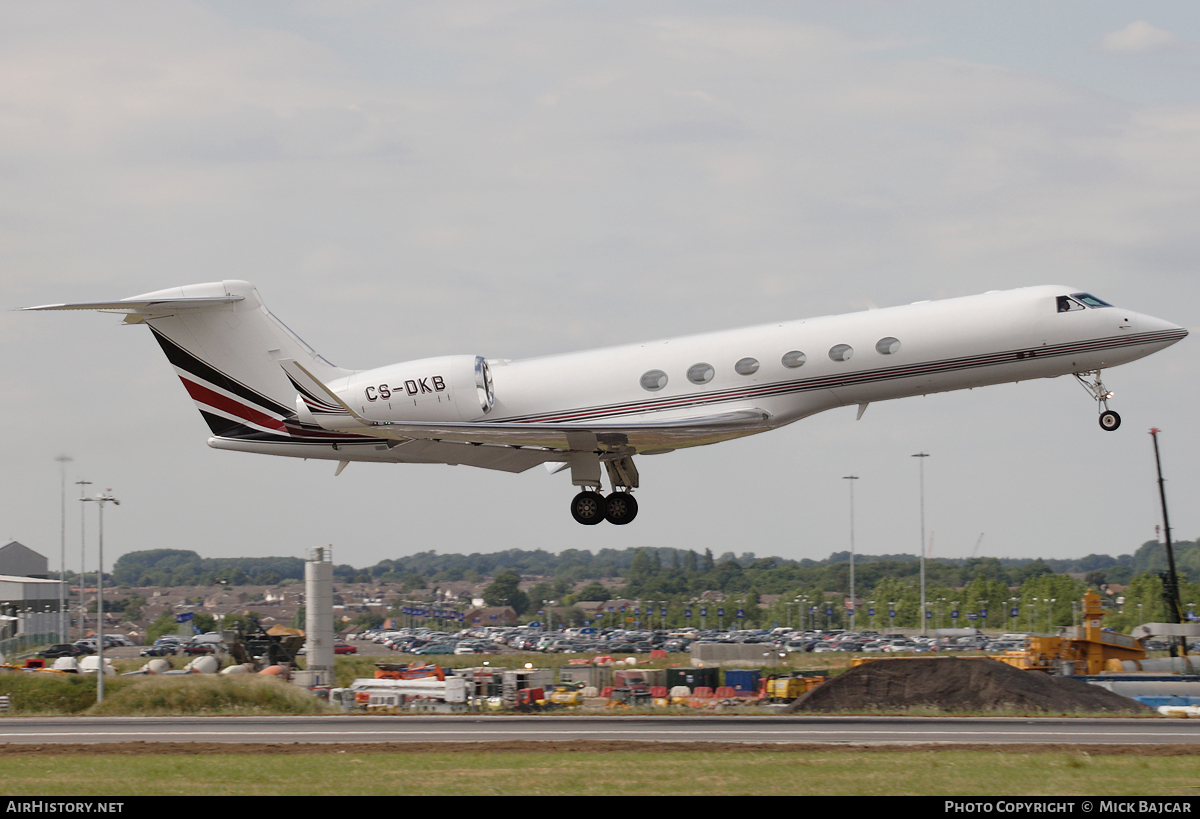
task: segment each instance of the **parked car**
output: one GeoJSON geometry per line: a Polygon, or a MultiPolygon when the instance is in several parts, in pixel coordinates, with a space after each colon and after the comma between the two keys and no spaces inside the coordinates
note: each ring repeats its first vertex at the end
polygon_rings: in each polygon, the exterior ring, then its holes
{"type": "Polygon", "coordinates": [[[83,655],[84,651],[72,644],[54,644],[38,653],[40,657],[50,659],[56,659],[62,657],[77,657],[83,655]]]}
{"type": "Polygon", "coordinates": [[[351,645],[343,640],[335,640],[334,647],[334,655],[356,654],[358,650],[355,646],[351,645]]]}
{"type": "Polygon", "coordinates": [[[140,651],[140,656],[147,657],[176,656],[179,650],[179,645],[176,643],[156,643],[155,645],[145,648],[140,651]]]}
{"type": "Polygon", "coordinates": [[[220,650],[224,650],[224,646],[218,635],[198,635],[190,640],[182,646],[184,654],[193,656],[207,654],[215,654],[220,650]]]}
{"type": "Polygon", "coordinates": [[[415,655],[440,654],[453,654],[456,647],[448,644],[431,643],[415,649],[410,652],[415,655]]]}

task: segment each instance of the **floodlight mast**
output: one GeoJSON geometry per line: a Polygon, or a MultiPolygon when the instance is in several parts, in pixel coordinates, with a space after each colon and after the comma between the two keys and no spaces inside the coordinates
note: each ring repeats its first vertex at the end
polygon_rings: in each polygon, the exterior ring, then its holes
{"type": "MultiPolygon", "coordinates": [[[[86,613],[84,576],[86,572],[86,533],[84,507],[81,506],[80,531],[80,571],[79,594],[79,639],[85,639],[86,623],[86,613]]],[[[79,500],[84,500],[85,487],[93,483],[82,479],[74,483],[80,486],[80,495],[79,500]]]]}
{"type": "Polygon", "coordinates": [[[103,702],[104,693],[104,644],[103,621],[104,616],[103,599],[103,515],[104,505],[109,502],[119,505],[119,500],[112,496],[110,488],[104,494],[89,498],[80,498],[82,502],[98,502],[99,522],[98,553],[97,602],[97,658],[98,662],[97,677],[97,703],[103,702]]]}
{"type": "Polygon", "coordinates": [[[926,573],[925,558],[926,554],[925,535],[925,511],[923,470],[924,458],[930,457],[928,453],[920,452],[911,456],[919,459],[920,491],[920,527],[921,537],[920,560],[920,613],[922,634],[927,635],[928,629],[927,625],[928,621],[926,609],[926,573]]]}
{"type": "Polygon", "coordinates": [[[860,478],[854,474],[842,477],[850,482],[850,551],[849,574],[850,620],[850,628],[852,632],[856,631],[856,619],[857,609],[855,593],[855,548],[854,515],[854,482],[860,478]]]}
{"type": "Polygon", "coordinates": [[[71,457],[64,454],[55,459],[61,466],[61,531],[59,587],[59,629],[59,640],[65,642],[68,636],[69,628],[69,616],[67,612],[67,597],[65,589],[66,556],[66,464],[72,461],[71,457]]]}

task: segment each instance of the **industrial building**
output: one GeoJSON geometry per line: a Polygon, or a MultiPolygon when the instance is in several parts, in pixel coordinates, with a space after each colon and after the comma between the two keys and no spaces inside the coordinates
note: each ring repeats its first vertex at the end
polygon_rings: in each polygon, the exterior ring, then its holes
{"type": "Polygon", "coordinates": [[[60,642],[61,619],[59,615],[60,599],[68,599],[67,589],[59,588],[63,585],[60,581],[50,579],[48,559],[44,556],[15,540],[0,547],[0,652],[4,651],[4,643],[20,636],[37,634],[54,636],[48,642],[60,642]]]}

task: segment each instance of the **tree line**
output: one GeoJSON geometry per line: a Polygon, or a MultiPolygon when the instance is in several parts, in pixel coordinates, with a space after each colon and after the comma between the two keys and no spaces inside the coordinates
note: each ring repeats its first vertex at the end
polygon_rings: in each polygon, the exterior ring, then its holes
{"type": "MultiPolygon", "coordinates": [[[[794,560],[728,552],[716,557],[708,548],[702,552],[667,547],[588,550],[568,549],[556,554],[542,550],[511,549],[493,553],[439,554],[433,550],[382,561],[363,569],[342,563],[333,567],[334,579],[344,583],[396,583],[415,589],[456,581],[483,582],[505,570],[577,584],[593,580],[615,579],[627,586],[629,591],[646,594],[682,594],[713,590],[738,592],[754,586],[764,593],[779,593],[800,583],[823,586],[827,590],[848,589],[849,552],[835,552],[823,560],[794,560]]],[[[269,585],[304,579],[304,561],[298,557],[204,558],[194,551],[164,548],[127,553],[116,561],[110,576],[118,585],[163,587],[212,584],[221,580],[231,585],[269,585]]],[[[1129,583],[1136,575],[1166,570],[1163,546],[1151,540],[1131,554],[1115,557],[1095,554],[1076,559],[1014,559],[990,557],[927,560],[927,574],[933,582],[961,588],[980,575],[1013,587],[1042,574],[1081,574],[1089,584],[1129,583]]],[[[886,578],[904,579],[919,572],[919,560],[913,555],[856,555],[856,582],[869,589],[886,578]]],[[[1192,540],[1175,543],[1176,562],[1182,578],[1200,581],[1200,545],[1192,540]]]]}
{"type": "MultiPolygon", "coordinates": [[[[683,625],[734,625],[736,610],[744,627],[774,626],[845,627],[848,623],[849,553],[838,551],[825,560],[794,560],[728,552],[723,555],[664,547],[621,549],[545,551],[512,549],[494,553],[440,554],[430,551],[379,562],[367,568],[334,565],[334,580],[342,583],[375,582],[398,584],[404,594],[460,581],[490,582],[484,598],[491,605],[511,605],[522,617],[557,608],[562,616],[579,622],[585,615],[570,610],[575,602],[623,599],[646,601],[634,619],[683,625]],[[537,584],[520,590],[521,577],[538,576],[537,584]],[[730,606],[704,605],[705,601],[730,601],[730,606]],[[773,601],[769,607],[759,606],[764,595],[773,601]],[[729,608],[730,614],[718,615],[717,608],[729,608]]],[[[1085,590],[1113,584],[1126,585],[1124,612],[1105,624],[1122,629],[1140,622],[1168,619],[1162,601],[1160,572],[1166,567],[1165,549],[1152,540],[1128,556],[1091,555],[1078,559],[1006,559],[991,557],[926,560],[926,613],[920,611],[919,560],[909,555],[855,556],[856,626],[910,627],[980,626],[1037,631],[1071,623],[1085,590]]],[[[304,580],[304,561],[299,558],[205,558],[189,550],[157,549],[125,554],[115,562],[111,580],[125,586],[270,585],[304,580]]],[[[1175,545],[1184,602],[1200,603],[1200,543],[1184,541],[1175,545]]],[[[629,621],[628,615],[613,613],[613,620],[629,621]]]]}

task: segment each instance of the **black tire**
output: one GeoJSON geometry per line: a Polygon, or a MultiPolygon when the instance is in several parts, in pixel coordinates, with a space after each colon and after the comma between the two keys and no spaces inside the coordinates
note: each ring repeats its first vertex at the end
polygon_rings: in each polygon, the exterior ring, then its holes
{"type": "Polygon", "coordinates": [[[613,492],[605,498],[605,510],[604,515],[606,520],[615,525],[624,525],[630,522],[638,515],[638,505],[635,498],[629,492],[613,492]]]}
{"type": "Polygon", "coordinates": [[[597,492],[583,491],[576,495],[571,501],[571,514],[578,523],[585,525],[596,525],[605,519],[605,511],[606,507],[605,498],[597,492]]]}
{"type": "Polygon", "coordinates": [[[1113,411],[1106,410],[1099,415],[1099,423],[1101,428],[1107,431],[1113,431],[1119,428],[1121,421],[1119,414],[1113,411]]]}

